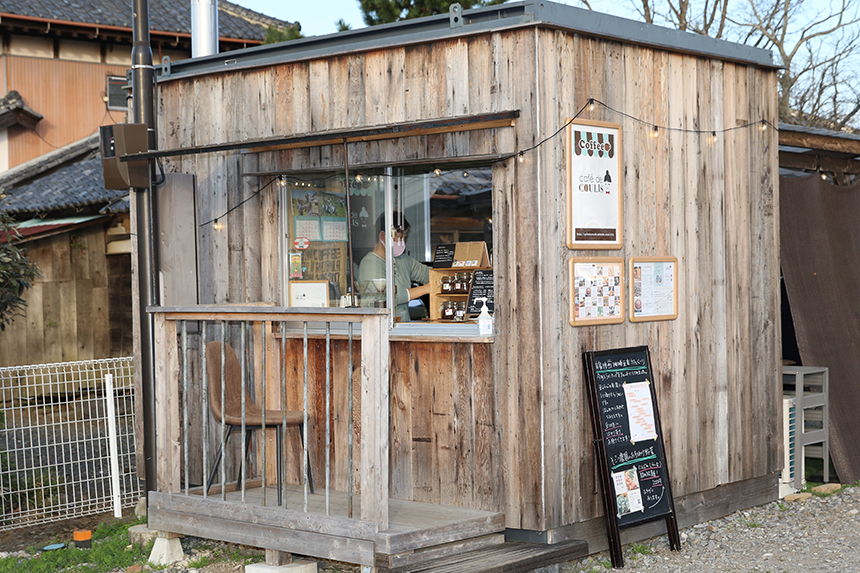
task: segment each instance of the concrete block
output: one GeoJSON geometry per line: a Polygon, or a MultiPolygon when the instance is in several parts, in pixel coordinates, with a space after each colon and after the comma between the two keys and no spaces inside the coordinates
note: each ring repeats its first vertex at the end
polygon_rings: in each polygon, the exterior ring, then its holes
{"type": "Polygon", "coordinates": [[[825,494],[832,494],[842,489],[842,485],[837,483],[830,483],[817,486],[812,488],[812,492],[816,493],[825,494]]]}
{"type": "Polygon", "coordinates": [[[158,531],[150,529],[144,524],[141,524],[130,527],[128,531],[130,544],[136,544],[140,546],[145,546],[150,541],[155,539],[158,535],[158,531]]]}
{"type": "Polygon", "coordinates": [[[152,551],[148,560],[152,565],[170,565],[183,560],[185,556],[182,548],[180,538],[174,538],[168,539],[158,536],[155,540],[152,551]]]}
{"type": "Polygon", "coordinates": [[[245,566],[245,573],[317,573],[317,564],[315,561],[295,560],[292,563],[278,566],[259,563],[245,566]]]}

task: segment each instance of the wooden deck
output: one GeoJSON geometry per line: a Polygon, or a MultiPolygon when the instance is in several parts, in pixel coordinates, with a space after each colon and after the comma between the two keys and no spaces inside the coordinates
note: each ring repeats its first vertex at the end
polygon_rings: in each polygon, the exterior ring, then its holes
{"type": "MultiPolygon", "coordinates": [[[[436,556],[502,543],[504,527],[504,514],[395,499],[389,499],[389,528],[378,532],[374,523],[347,518],[347,495],[343,492],[331,491],[327,515],[325,490],[317,489],[315,494],[309,494],[305,512],[303,491],[296,485],[289,485],[282,507],[277,505],[277,489],[267,486],[263,505],[263,487],[246,487],[244,504],[241,500],[241,492],[228,485],[226,500],[222,501],[220,491],[213,487],[205,499],[199,489],[186,494],[149,493],[148,527],[160,530],[362,565],[390,567],[436,556]]],[[[354,498],[354,515],[358,517],[361,498],[358,494],[354,498]]]]}

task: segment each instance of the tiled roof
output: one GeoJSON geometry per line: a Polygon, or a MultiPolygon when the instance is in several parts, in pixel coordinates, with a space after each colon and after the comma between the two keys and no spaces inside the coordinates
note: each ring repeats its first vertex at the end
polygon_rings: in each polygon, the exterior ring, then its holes
{"type": "Polygon", "coordinates": [[[43,116],[25,105],[18,91],[12,90],[0,99],[0,129],[4,129],[13,125],[21,125],[28,129],[33,129],[43,116]]]}
{"type": "MultiPolygon", "coordinates": [[[[58,21],[132,28],[132,9],[130,0],[3,0],[0,6],[0,14],[36,17],[58,21]]],[[[291,27],[293,23],[282,21],[247,9],[225,0],[219,0],[219,36],[227,38],[264,40],[268,25],[280,28],[291,27]]],[[[191,11],[190,0],[149,0],[150,30],[160,32],[191,33],[191,11]]]]}
{"type": "Polygon", "coordinates": [[[128,194],[128,190],[110,190],[104,188],[103,168],[101,158],[98,152],[98,136],[96,135],[25,163],[0,175],[0,194],[6,194],[0,201],[0,210],[16,215],[31,213],[44,213],[91,207],[101,208],[122,198],[128,194]]]}

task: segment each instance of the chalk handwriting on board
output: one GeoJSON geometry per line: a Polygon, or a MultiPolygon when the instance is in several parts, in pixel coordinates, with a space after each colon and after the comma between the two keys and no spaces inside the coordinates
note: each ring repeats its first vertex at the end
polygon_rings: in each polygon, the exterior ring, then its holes
{"type": "Polygon", "coordinates": [[[615,492],[614,498],[619,524],[623,526],[646,520],[670,511],[666,489],[667,484],[665,462],[657,417],[648,355],[644,348],[592,353],[593,367],[592,371],[599,432],[606,455],[606,471],[611,481],[619,483],[623,476],[625,484],[633,489],[615,492]]]}

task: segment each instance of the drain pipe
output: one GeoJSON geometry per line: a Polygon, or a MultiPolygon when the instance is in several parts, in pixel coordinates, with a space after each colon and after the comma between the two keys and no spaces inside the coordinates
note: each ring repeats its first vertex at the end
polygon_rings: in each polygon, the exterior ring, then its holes
{"type": "MultiPolygon", "coordinates": [[[[157,237],[156,200],[152,183],[155,163],[150,164],[150,183],[148,188],[134,188],[134,197],[136,210],[138,290],[140,337],[140,369],[143,409],[145,480],[146,491],[156,491],[157,472],[155,439],[156,435],[155,416],[153,318],[146,310],[147,306],[157,305],[156,270],[158,266],[155,238],[157,237]]],[[[150,42],[148,0],[132,0],[133,23],[132,74],[132,122],[146,124],[148,133],[148,149],[156,149],[154,111],[155,73],[150,42]]]]}

